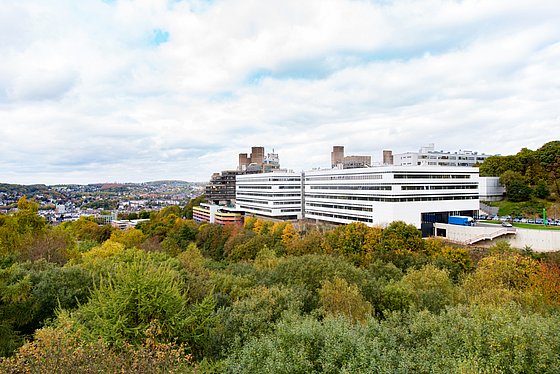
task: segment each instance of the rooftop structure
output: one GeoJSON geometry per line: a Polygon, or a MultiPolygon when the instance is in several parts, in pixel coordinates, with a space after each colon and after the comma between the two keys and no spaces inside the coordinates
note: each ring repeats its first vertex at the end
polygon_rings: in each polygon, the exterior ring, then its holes
{"type": "Polygon", "coordinates": [[[251,154],[243,153],[239,153],[239,164],[237,170],[225,170],[221,172],[214,173],[205,189],[205,193],[207,201],[212,204],[223,205],[234,205],[235,197],[236,175],[255,174],[280,170],[279,155],[273,152],[265,155],[265,148],[256,146],[251,148],[251,154]]]}
{"type": "Polygon", "coordinates": [[[239,153],[239,162],[238,169],[239,171],[260,172],[268,172],[280,169],[279,157],[278,154],[274,153],[274,148],[272,153],[268,153],[265,157],[265,151],[264,147],[252,147],[251,154],[243,153],[239,153]]]}
{"type": "Polygon", "coordinates": [[[371,156],[358,156],[354,155],[348,156],[344,156],[344,146],[333,146],[333,150],[331,153],[331,168],[347,169],[364,167],[368,167],[372,165],[371,156]]]}
{"type": "MultiPolygon", "coordinates": [[[[437,151],[434,144],[431,143],[426,146],[422,146],[418,152],[409,152],[393,155],[393,164],[399,166],[450,166],[471,167],[484,162],[485,159],[493,155],[466,150],[461,150],[454,152],[445,151],[441,150],[437,151]]],[[[384,164],[386,160],[384,150],[384,164]]]]}

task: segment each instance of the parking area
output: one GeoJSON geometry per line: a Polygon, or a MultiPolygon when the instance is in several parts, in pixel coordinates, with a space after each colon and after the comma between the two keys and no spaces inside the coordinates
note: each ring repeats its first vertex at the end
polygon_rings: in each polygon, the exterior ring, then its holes
{"type": "MultiPolygon", "coordinates": [[[[517,217],[505,216],[494,216],[480,215],[478,220],[485,221],[492,221],[496,223],[501,222],[517,223],[521,224],[538,225],[545,225],[544,219],[540,218],[517,217]]],[[[547,219],[546,226],[560,226],[560,218],[551,217],[547,219]]]]}

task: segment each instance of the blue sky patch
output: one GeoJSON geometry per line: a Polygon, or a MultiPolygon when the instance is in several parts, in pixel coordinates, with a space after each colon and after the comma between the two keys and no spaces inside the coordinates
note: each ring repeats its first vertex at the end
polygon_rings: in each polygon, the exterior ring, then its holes
{"type": "Polygon", "coordinates": [[[157,46],[167,42],[169,39],[169,32],[166,31],[161,29],[155,29],[154,31],[153,29],[153,34],[151,42],[153,45],[157,46]]]}

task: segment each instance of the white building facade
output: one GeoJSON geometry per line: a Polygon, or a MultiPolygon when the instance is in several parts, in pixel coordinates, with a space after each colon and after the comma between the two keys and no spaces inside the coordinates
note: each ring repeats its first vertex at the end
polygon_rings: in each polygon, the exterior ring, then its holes
{"type": "Polygon", "coordinates": [[[236,179],[236,209],[245,211],[246,213],[280,219],[298,219],[302,218],[302,174],[290,172],[273,172],[269,173],[244,175],[238,175],[236,179]]]}
{"type": "Polygon", "coordinates": [[[472,167],[478,163],[483,163],[485,159],[494,155],[490,155],[466,150],[460,150],[455,152],[441,151],[435,151],[435,146],[433,143],[423,147],[417,152],[409,152],[393,155],[393,164],[397,166],[451,166],[472,167]]]}
{"type": "Polygon", "coordinates": [[[500,182],[498,177],[480,177],[479,192],[481,202],[482,201],[494,201],[503,200],[506,191],[504,186],[500,182]]]}
{"type": "Polygon", "coordinates": [[[477,216],[479,208],[479,177],[478,168],[454,167],[383,166],[369,168],[338,170],[307,171],[304,176],[304,218],[338,223],[363,222],[370,226],[386,225],[398,219],[419,228],[424,224],[432,224],[436,222],[447,222],[448,215],[462,215],[477,216]]]}

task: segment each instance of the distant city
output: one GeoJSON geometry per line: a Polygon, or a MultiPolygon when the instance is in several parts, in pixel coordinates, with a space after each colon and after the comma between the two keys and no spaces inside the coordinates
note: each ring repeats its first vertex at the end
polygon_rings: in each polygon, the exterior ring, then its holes
{"type": "Polygon", "coordinates": [[[8,214],[16,210],[18,200],[23,196],[34,199],[39,205],[39,215],[54,223],[76,220],[83,216],[93,216],[98,218],[101,223],[107,223],[120,218],[132,219],[143,218],[149,218],[149,212],[159,210],[167,206],[176,205],[185,206],[191,198],[201,195],[204,190],[204,184],[180,181],[156,181],[141,183],[111,183],[80,185],[26,185],[0,184],[0,213],[8,214]]]}

